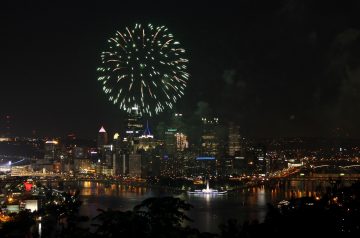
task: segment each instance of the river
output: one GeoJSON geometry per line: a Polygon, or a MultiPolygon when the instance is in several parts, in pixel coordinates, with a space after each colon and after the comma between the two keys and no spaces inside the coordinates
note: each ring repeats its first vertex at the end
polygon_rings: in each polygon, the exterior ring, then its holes
{"type": "Polygon", "coordinates": [[[175,194],[169,192],[164,189],[156,189],[136,187],[131,187],[113,184],[109,186],[99,183],[87,181],[88,182],[80,182],[80,193],[83,204],[79,213],[91,217],[95,217],[98,213],[97,208],[104,209],[110,208],[114,210],[121,210],[123,211],[130,210],[146,198],[157,196],[174,196],[185,200],[195,207],[186,213],[194,221],[187,224],[193,227],[197,228],[201,231],[214,232],[219,232],[218,225],[225,222],[230,218],[234,218],[241,222],[257,220],[261,222],[265,219],[268,203],[275,203],[284,199],[288,199],[292,196],[300,197],[306,195],[310,196],[315,194],[306,190],[282,189],[278,188],[274,189],[267,189],[263,187],[251,188],[230,192],[225,195],[189,195],[185,193],[175,194]]]}

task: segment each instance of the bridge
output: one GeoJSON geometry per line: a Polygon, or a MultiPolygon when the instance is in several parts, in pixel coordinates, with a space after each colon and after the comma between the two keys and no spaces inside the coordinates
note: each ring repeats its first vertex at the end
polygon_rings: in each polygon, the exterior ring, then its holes
{"type": "Polygon", "coordinates": [[[273,177],[269,179],[272,180],[280,180],[285,181],[283,180],[300,181],[332,181],[336,180],[349,181],[360,181],[360,174],[313,174],[312,175],[306,176],[305,175],[301,176],[278,177],[273,177]]]}

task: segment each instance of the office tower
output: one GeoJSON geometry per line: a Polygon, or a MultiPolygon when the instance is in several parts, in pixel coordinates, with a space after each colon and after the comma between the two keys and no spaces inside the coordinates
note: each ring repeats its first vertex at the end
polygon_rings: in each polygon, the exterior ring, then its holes
{"type": "Polygon", "coordinates": [[[265,176],[266,175],[267,167],[267,161],[268,161],[266,157],[266,149],[264,145],[257,145],[254,149],[254,155],[255,159],[256,171],[257,174],[265,176]]]}
{"type": "Polygon", "coordinates": [[[216,132],[217,127],[219,124],[219,122],[218,118],[202,118],[202,124],[203,130],[201,138],[201,155],[204,156],[213,157],[217,158],[219,151],[219,140],[218,136],[216,132]]]}
{"type": "Polygon", "coordinates": [[[168,128],[165,132],[165,147],[167,155],[170,155],[168,156],[173,157],[176,151],[176,139],[175,134],[177,133],[177,129],[175,128],[168,128]]]}
{"type": "Polygon", "coordinates": [[[154,137],[151,132],[149,126],[148,121],[147,121],[145,130],[143,132],[141,136],[139,136],[138,141],[139,141],[137,145],[136,146],[136,151],[141,150],[147,151],[155,148],[156,144],[157,144],[154,138],[154,137]]]}
{"type": "Polygon", "coordinates": [[[141,117],[138,111],[138,109],[137,107],[133,107],[130,114],[129,115],[126,120],[126,136],[129,141],[137,138],[140,136],[143,130],[143,125],[141,122],[141,117]]]}
{"type": "Polygon", "coordinates": [[[98,149],[102,150],[103,146],[108,144],[108,136],[106,130],[105,131],[104,127],[100,127],[102,128],[99,130],[97,142],[98,149]]]}
{"type": "Polygon", "coordinates": [[[178,132],[174,135],[176,139],[176,151],[183,151],[188,148],[188,142],[187,137],[184,133],[178,132]]]}
{"type": "Polygon", "coordinates": [[[114,148],[113,157],[112,167],[113,169],[113,175],[125,175],[126,164],[125,161],[125,156],[124,152],[122,148],[122,142],[123,144],[122,138],[121,138],[119,133],[115,133],[113,137],[113,150],[114,148]]]}
{"type": "Polygon", "coordinates": [[[38,159],[34,165],[34,169],[37,170],[39,170],[45,172],[53,172],[54,170],[54,163],[57,162],[58,158],[59,150],[59,145],[58,141],[53,140],[49,141],[51,140],[44,142],[44,156],[42,159],[38,159]]]}
{"type": "Polygon", "coordinates": [[[58,141],[54,141],[54,140],[52,141],[46,141],[44,145],[44,164],[51,164],[57,159],[58,147],[58,141]]]}
{"type": "Polygon", "coordinates": [[[129,157],[129,176],[133,177],[137,177],[137,178],[141,177],[141,155],[139,154],[130,154],[129,157]]]}
{"type": "Polygon", "coordinates": [[[241,137],[239,132],[240,128],[239,126],[234,124],[235,123],[231,123],[229,124],[228,143],[228,155],[233,157],[234,156],[240,152],[241,148],[241,137]]]}

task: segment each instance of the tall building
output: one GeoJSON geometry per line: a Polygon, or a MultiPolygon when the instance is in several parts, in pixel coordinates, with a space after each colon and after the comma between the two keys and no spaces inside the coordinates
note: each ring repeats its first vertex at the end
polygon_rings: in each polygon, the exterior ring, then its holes
{"type": "Polygon", "coordinates": [[[188,142],[187,137],[184,133],[178,132],[174,135],[176,139],[176,150],[179,151],[183,151],[188,148],[188,142]]]}
{"type": "Polygon", "coordinates": [[[140,115],[137,107],[133,107],[131,111],[131,112],[126,120],[126,136],[128,140],[139,137],[141,134],[143,130],[143,125],[141,122],[141,117],[140,115]]]}
{"type": "Polygon", "coordinates": [[[171,156],[171,157],[174,156],[174,155],[176,151],[176,146],[177,144],[175,134],[177,133],[177,129],[175,128],[168,128],[165,132],[165,147],[167,154],[171,156]]]}
{"type": "Polygon", "coordinates": [[[113,137],[113,144],[114,148],[113,159],[113,164],[112,162],[113,168],[113,174],[116,175],[125,175],[126,173],[127,164],[126,163],[126,156],[122,147],[123,147],[123,141],[122,141],[119,133],[115,133],[113,137]]]}
{"type": "Polygon", "coordinates": [[[140,173],[134,168],[137,168],[138,157],[136,157],[138,148],[140,143],[139,138],[141,136],[144,129],[143,125],[141,121],[141,118],[138,107],[132,107],[131,111],[125,121],[126,128],[125,131],[125,136],[122,138],[117,138],[117,142],[120,148],[116,153],[118,158],[119,171],[122,175],[141,176],[141,159],[139,159],[140,167],[140,173]],[[135,160],[131,161],[131,159],[132,158],[135,160]]]}
{"type": "Polygon", "coordinates": [[[155,139],[150,130],[150,128],[148,123],[147,121],[146,126],[146,127],[143,133],[139,138],[139,143],[135,146],[137,147],[136,152],[136,153],[141,155],[141,175],[143,178],[148,177],[152,177],[161,175],[160,174],[160,161],[158,156],[157,149],[163,142],[155,139]]]}
{"type": "Polygon", "coordinates": [[[177,129],[178,132],[180,132],[184,133],[185,127],[185,125],[183,121],[183,114],[181,113],[174,113],[171,121],[171,125],[172,127],[177,129]]]}
{"type": "Polygon", "coordinates": [[[141,136],[138,137],[139,142],[136,146],[136,151],[138,150],[142,150],[147,151],[155,148],[157,144],[157,143],[154,139],[154,137],[151,132],[149,126],[148,121],[146,124],[146,127],[141,136]]]}
{"type": "Polygon", "coordinates": [[[47,164],[51,164],[57,159],[58,147],[58,141],[54,141],[55,140],[51,141],[46,141],[44,145],[44,163],[47,164]]]}
{"type": "Polygon", "coordinates": [[[102,164],[108,168],[112,168],[113,164],[113,157],[114,151],[114,147],[111,143],[111,145],[105,145],[103,148],[102,154],[102,158],[101,160],[102,164]]]}
{"type": "Polygon", "coordinates": [[[168,154],[171,157],[173,157],[177,151],[182,151],[186,146],[187,148],[187,138],[184,133],[184,130],[185,126],[182,120],[183,115],[180,113],[174,113],[171,119],[170,126],[165,130],[165,134],[164,139],[166,150],[168,154]]]}
{"type": "Polygon", "coordinates": [[[239,131],[240,131],[240,127],[239,126],[234,124],[235,123],[230,123],[229,127],[228,140],[228,152],[229,156],[234,156],[240,152],[241,150],[241,137],[239,131]]]}
{"type": "Polygon", "coordinates": [[[141,155],[139,154],[130,154],[129,157],[129,176],[134,177],[141,177],[142,174],[140,173],[142,172],[141,165],[141,155]]]}
{"type": "Polygon", "coordinates": [[[266,157],[266,149],[264,145],[257,145],[254,149],[255,160],[256,168],[256,173],[259,174],[264,175],[264,177],[267,173],[267,163],[268,161],[266,157]]]}
{"type": "Polygon", "coordinates": [[[102,128],[100,129],[98,134],[97,145],[99,149],[102,149],[104,145],[107,145],[108,143],[108,136],[106,130],[105,131],[104,127],[100,127],[102,128]]]}
{"type": "Polygon", "coordinates": [[[69,133],[65,139],[61,141],[61,149],[60,160],[62,167],[63,172],[78,171],[82,170],[84,167],[88,171],[93,171],[88,165],[96,161],[99,154],[97,148],[97,143],[95,140],[91,140],[79,139],[74,133],[69,133]]]}
{"type": "Polygon", "coordinates": [[[189,147],[186,133],[185,132],[186,129],[183,120],[183,115],[180,113],[175,113],[172,119],[172,127],[177,129],[176,134],[175,132],[176,144],[176,152],[183,151],[189,147]]]}
{"type": "Polygon", "coordinates": [[[202,118],[203,134],[202,132],[201,141],[201,155],[203,156],[207,156],[214,157],[218,156],[219,148],[219,139],[216,132],[216,128],[219,124],[219,122],[218,118],[210,118],[212,119],[206,118],[202,118]]]}
{"type": "Polygon", "coordinates": [[[217,175],[217,166],[219,162],[220,142],[219,137],[217,133],[217,129],[219,124],[218,118],[202,118],[202,126],[201,147],[197,159],[197,173],[206,176],[213,176],[217,175]]]}
{"type": "Polygon", "coordinates": [[[49,141],[51,140],[44,142],[44,156],[42,159],[38,159],[34,165],[34,169],[37,170],[51,172],[55,171],[54,170],[54,164],[58,161],[59,149],[59,145],[58,141],[53,140],[49,141]]]}

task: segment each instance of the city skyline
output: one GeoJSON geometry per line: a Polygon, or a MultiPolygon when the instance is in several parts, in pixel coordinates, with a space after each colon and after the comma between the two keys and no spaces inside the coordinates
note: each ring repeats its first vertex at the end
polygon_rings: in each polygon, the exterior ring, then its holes
{"type": "MultiPolygon", "coordinates": [[[[1,26],[4,37],[0,39],[3,55],[0,61],[2,68],[0,73],[1,85],[0,116],[11,115],[14,135],[31,135],[34,129],[41,136],[64,136],[71,132],[86,138],[95,138],[97,130],[103,125],[113,133],[123,128],[126,115],[116,107],[110,104],[98,85],[96,70],[99,64],[101,51],[105,48],[106,41],[117,29],[139,22],[167,25],[188,52],[190,78],[184,97],[176,104],[176,111],[183,113],[189,125],[205,116],[216,116],[223,122],[235,121],[246,135],[259,137],[298,136],[337,136],[359,138],[360,128],[358,124],[360,95],[357,91],[359,83],[359,55],[360,27],[356,20],[359,4],[354,1],[343,3],[331,0],[326,6],[319,3],[290,1],[286,4],[282,1],[267,3],[243,1],[238,5],[226,3],[204,6],[185,2],[175,8],[158,4],[137,5],[128,2],[103,4],[88,3],[71,5],[65,2],[61,4],[21,3],[11,4],[0,10],[1,26]]],[[[175,111],[167,111],[150,119],[152,125],[169,117],[175,111]]]]}

